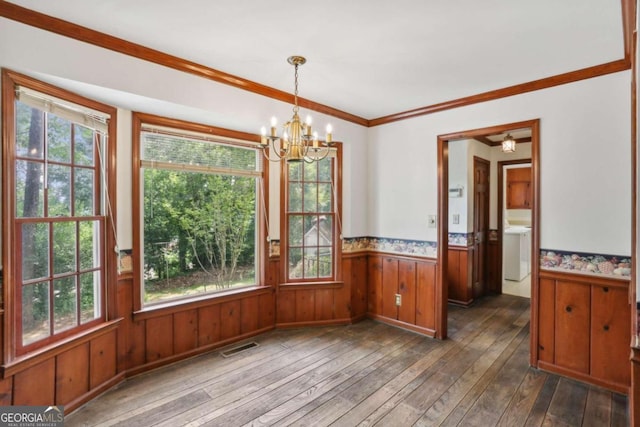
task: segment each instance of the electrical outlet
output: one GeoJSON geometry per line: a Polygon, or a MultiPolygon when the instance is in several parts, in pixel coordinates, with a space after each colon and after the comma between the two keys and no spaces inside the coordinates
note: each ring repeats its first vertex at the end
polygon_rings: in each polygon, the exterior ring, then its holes
{"type": "Polygon", "coordinates": [[[436,228],[436,215],[429,215],[428,218],[428,227],[431,228],[436,228]]]}
{"type": "Polygon", "coordinates": [[[459,224],[460,222],[460,215],[458,214],[453,214],[453,218],[452,220],[453,224],[459,224]]]}
{"type": "Polygon", "coordinates": [[[397,306],[401,306],[401,295],[399,294],[395,294],[395,305],[397,306]]]}

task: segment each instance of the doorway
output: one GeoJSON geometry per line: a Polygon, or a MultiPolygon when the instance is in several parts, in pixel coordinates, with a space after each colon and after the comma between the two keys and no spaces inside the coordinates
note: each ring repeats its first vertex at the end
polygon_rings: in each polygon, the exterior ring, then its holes
{"type": "Polygon", "coordinates": [[[531,297],[531,233],[532,229],[531,210],[531,158],[524,158],[498,162],[497,166],[498,174],[498,223],[502,225],[501,236],[502,249],[500,255],[500,265],[499,270],[502,274],[498,281],[502,293],[529,298],[531,297]]]}
{"type": "MultiPolygon", "coordinates": [[[[458,212],[449,211],[450,194],[459,194],[456,189],[463,186],[449,180],[450,154],[455,152],[460,141],[473,140],[481,142],[497,151],[500,144],[497,136],[518,130],[525,129],[530,132],[531,188],[531,315],[530,339],[532,343],[537,342],[538,294],[537,280],[539,265],[539,120],[526,121],[446,134],[438,137],[438,230],[438,255],[439,263],[436,294],[439,296],[436,302],[437,322],[437,338],[446,338],[449,295],[450,255],[455,252],[449,251],[450,227],[456,220],[460,221],[463,216],[458,212]]],[[[467,247],[472,247],[476,253],[476,242],[483,243],[483,237],[485,245],[478,248],[478,267],[470,265],[474,272],[478,274],[480,280],[485,277],[485,293],[502,293],[502,242],[501,233],[504,225],[497,223],[497,213],[490,213],[488,231],[483,230],[474,224],[476,207],[472,207],[474,218],[465,220],[474,229],[466,231],[467,247]]],[[[497,170],[493,166],[489,175],[491,209],[497,209],[497,188],[493,190],[497,176],[497,170]]],[[[475,201],[476,195],[471,183],[466,189],[462,188],[462,192],[467,192],[475,201]]],[[[531,344],[531,362],[537,360],[537,347],[531,344]]],[[[509,159],[502,157],[497,160],[504,161],[509,159]]],[[[478,292],[483,288],[478,284],[478,292]]],[[[478,209],[484,209],[480,203],[478,209]]]]}

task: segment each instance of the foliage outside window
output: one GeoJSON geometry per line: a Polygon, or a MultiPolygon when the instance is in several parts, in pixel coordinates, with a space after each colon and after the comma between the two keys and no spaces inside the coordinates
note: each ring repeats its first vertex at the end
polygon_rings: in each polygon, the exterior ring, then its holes
{"type": "MultiPolygon", "coordinates": [[[[11,246],[15,277],[16,348],[18,353],[26,352],[104,320],[103,304],[105,268],[104,250],[105,232],[105,187],[101,172],[101,158],[105,157],[106,139],[101,133],[81,123],[86,117],[76,117],[81,107],[58,100],[42,102],[46,95],[18,92],[19,96],[14,102],[15,136],[7,153],[13,153],[11,161],[15,190],[7,193],[13,195],[13,210],[10,214],[13,224],[14,236],[11,246]]],[[[106,129],[106,125],[94,117],[95,123],[106,129]]]]}
{"type": "Polygon", "coordinates": [[[258,238],[259,197],[261,192],[261,153],[253,147],[216,142],[190,135],[181,135],[177,130],[172,133],[145,131],[140,134],[142,203],[141,226],[143,230],[141,263],[143,290],[142,300],[144,304],[163,302],[237,288],[256,285],[259,271],[258,238]]]}
{"type": "Polygon", "coordinates": [[[289,162],[286,167],[287,175],[286,186],[287,190],[286,205],[287,273],[288,281],[325,281],[335,279],[335,274],[336,210],[334,198],[334,180],[336,159],[331,155],[324,159],[313,163],[299,162],[289,162]]]}

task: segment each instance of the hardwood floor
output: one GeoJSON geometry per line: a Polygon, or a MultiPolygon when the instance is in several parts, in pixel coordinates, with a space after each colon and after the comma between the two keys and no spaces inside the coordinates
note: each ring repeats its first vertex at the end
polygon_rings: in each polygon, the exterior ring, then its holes
{"type": "Polygon", "coordinates": [[[274,331],[254,338],[258,346],[228,357],[213,352],[130,379],[66,417],[65,426],[179,426],[183,425],[236,426],[242,425],[347,426],[363,425],[394,426],[492,426],[536,426],[545,425],[628,426],[627,397],[528,367],[529,329],[529,299],[504,295],[483,299],[470,309],[449,306],[450,340],[439,341],[369,320],[350,326],[310,328],[274,331]]]}

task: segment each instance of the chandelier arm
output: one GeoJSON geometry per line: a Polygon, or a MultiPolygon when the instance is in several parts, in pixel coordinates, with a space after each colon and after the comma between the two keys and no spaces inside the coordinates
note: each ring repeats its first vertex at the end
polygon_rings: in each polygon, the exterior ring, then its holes
{"type": "Polygon", "coordinates": [[[323,149],[326,151],[322,157],[310,157],[305,153],[304,159],[306,163],[311,163],[323,160],[324,159],[329,155],[330,150],[327,146],[322,148],[312,150],[316,153],[323,149]]]}
{"type": "Polygon", "coordinates": [[[279,162],[285,157],[279,154],[278,154],[277,150],[273,150],[275,155],[276,155],[276,158],[271,158],[271,153],[267,154],[266,149],[266,147],[262,147],[262,152],[265,159],[271,162],[279,162]]]}

